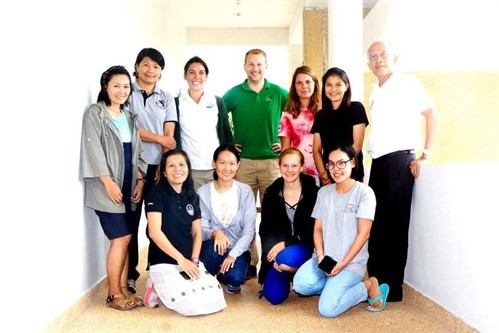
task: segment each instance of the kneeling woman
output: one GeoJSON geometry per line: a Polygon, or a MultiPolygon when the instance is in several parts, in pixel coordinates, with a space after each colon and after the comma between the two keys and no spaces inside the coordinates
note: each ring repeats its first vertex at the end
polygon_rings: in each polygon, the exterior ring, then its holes
{"type": "Polygon", "coordinates": [[[163,155],[160,166],[161,181],[152,188],[145,201],[145,206],[148,222],[148,234],[150,241],[148,256],[148,260],[150,267],[150,275],[147,281],[144,302],[147,307],[158,307],[158,297],[165,306],[183,315],[198,315],[216,312],[226,307],[223,292],[217,280],[204,269],[204,265],[198,259],[201,247],[201,232],[199,198],[194,190],[189,159],[183,151],[171,150],[163,155]]]}
{"type": "Polygon", "coordinates": [[[376,278],[372,277],[364,281],[368,256],[367,243],[374,217],[376,202],[374,193],[370,187],[352,178],[352,172],[358,166],[355,151],[352,146],[342,146],[335,149],[329,154],[327,168],[335,183],[325,186],[320,189],[312,215],[315,219],[314,235],[315,255],[300,267],[294,278],[293,289],[301,295],[320,295],[318,308],[321,315],[325,317],[336,317],[361,302],[368,300],[370,304],[366,309],[370,311],[381,311],[385,306],[389,289],[387,284],[379,286],[376,278]]]}
{"type": "Polygon", "coordinates": [[[300,266],[310,258],[314,247],[313,236],[314,220],[311,215],[316,200],[318,189],[314,178],[303,173],[304,156],[297,148],[288,148],[282,152],[279,161],[279,165],[282,176],[269,186],[263,198],[261,221],[259,232],[262,246],[261,268],[259,274],[259,283],[264,285],[261,294],[273,304],[280,304],[288,297],[290,290],[290,285],[293,275],[300,266]]]}
{"type": "Polygon", "coordinates": [[[240,164],[240,155],[235,147],[225,143],[216,149],[213,156],[214,181],[199,187],[198,192],[200,197],[202,216],[201,222],[202,226],[203,242],[201,253],[201,258],[210,274],[220,274],[220,278],[227,286],[227,292],[233,294],[241,293],[241,285],[245,282],[248,268],[251,258],[249,248],[255,234],[256,210],[254,195],[249,186],[234,179],[240,164]]]}

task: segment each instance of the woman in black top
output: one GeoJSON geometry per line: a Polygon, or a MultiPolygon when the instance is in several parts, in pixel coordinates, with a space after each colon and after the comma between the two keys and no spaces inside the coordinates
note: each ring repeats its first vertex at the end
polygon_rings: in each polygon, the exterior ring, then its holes
{"type": "Polygon", "coordinates": [[[177,150],[170,150],[163,155],[160,166],[160,181],[150,191],[145,201],[145,209],[148,221],[148,235],[150,242],[148,252],[148,259],[150,275],[147,280],[144,304],[149,307],[159,307],[158,296],[165,306],[183,315],[196,315],[212,313],[220,310],[226,307],[221,288],[216,278],[207,272],[199,258],[202,243],[201,216],[199,198],[194,189],[189,158],[185,152],[177,150]]]}
{"type": "Polygon", "coordinates": [[[262,248],[261,268],[259,274],[259,283],[264,285],[260,295],[265,297],[273,304],[280,304],[288,297],[290,290],[290,283],[295,272],[304,262],[310,258],[314,247],[313,236],[314,220],[311,215],[316,200],[318,189],[314,178],[303,173],[304,156],[297,148],[288,148],[282,152],[279,161],[279,165],[282,176],[274,181],[268,188],[263,198],[261,220],[259,231],[262,248]]]}
{"type": "Polygon", "coordinates": [[[325,167],[329,153],[331,152],[332,148],[342,144],[352,145],[356,151],[358,162],[358,168],[353,178],[359,181],[363,181],[364,174],[362,149],[364,141],[365,130],[369,123],[364,106],[359,102],[351,101],[351,89],[349,79],[344,70],[334,67],[328,70],[324,75],[322,79],[322,108],[317,114],[311,132],[314,133],[313,150],[314,160],[318,171],[321,184],[323,186],[331,183],[332,181],[325,167]]]}

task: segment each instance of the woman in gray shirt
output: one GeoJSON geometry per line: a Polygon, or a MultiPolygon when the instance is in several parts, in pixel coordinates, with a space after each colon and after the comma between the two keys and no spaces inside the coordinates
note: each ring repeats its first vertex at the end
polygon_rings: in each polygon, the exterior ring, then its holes
{"type": "Polygon", "coordinates": [[[315,254],[309,260],[300,267],[295,276],[293,285],[296,292],[302,295],[320,295],[318,308],[321,315],[325,317],[337,317],[351,307],[369,299],[368,311],[381,311],[385,306],[389,289],[387,284],[379,286],[376,277],[371,277],[364,281],[368,257],[367,244],[374,216],[376,203],[374,192],[366,185],[352,178],[352,173],[357,166],[357,161],[354,148],[348,144],[334,149],[330,152],[326,166],[335,183],[323,187],[319,190],[317,200],[311,216],[315,218],[314,235],[315,254]]]}

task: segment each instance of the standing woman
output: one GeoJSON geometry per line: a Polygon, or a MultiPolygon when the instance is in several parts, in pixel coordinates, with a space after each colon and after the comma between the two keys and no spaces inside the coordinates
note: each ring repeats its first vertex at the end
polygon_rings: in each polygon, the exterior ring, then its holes
{"type": "Polygon", "coordinates": [[[182,92],[175,100],[177,110],[178,122],[175,128],[175,139],[177,143],[177,149],[183,149],[188,155],[192,164],[192,175],[195,191],[201,186],[213,180],[212,152],[223,144],[233,144],[233,138],[225,105],[221,97],[206,92],[204,87],[210,70],[204,60],[196,56],[189,59],[184,67],[184,78],[188,85],[187,92],[182,92]]]}
{"type": "MultiPolygon", "coordinates": [[[[137,55],[134,67],[134,75],[136,80],[133,84],[133,89],[130,99],[130,111],[136,115],[139,126],[139,133],[144,146],[144,158],[148,165],[143,196],[144,200],[152,185],[157,179],[156,171],[163,153],[176,147],[176,143],[173,137],[175,126],[177,120],[173,96],[160,88],[158,83],[161,78],[162,72],[165,66],[164,56],[157,50],[153,48],[144,48],[137,55]]],[[[127,284],[130,292],[136,293],[136,281],[140,275],[137,269],[139,259],[138,238],[138,233],[142,209],[142,202],[140,200],[135,221],[133,226],[132,237],[129,247],[130,264],[127,284]]]]}
{"type": "Polygon", "coordinates": [[[295,148],[288,148],[282,152],[279,161],[279,165],[282,176],[275,181],[266,191],[262,205],[262,212],[259,233],[262,244],[261,268],[259,274],[259,283],[264,285],[260,296],[264,296],[273,304],[280,304],[288,297],[290,290],[290,283],[296,270],[306,261],[310,258],[314,247],[313,238],[314,220],[311,215],[316,200],[318,189],[314,178],[303,173],[304,159],[302,152],[295,148]]]}
{"type": "Polygon", "coordinates": [[[144,303],[149,307],[159,307],[158,297],[166,307],[186,316],[213,313],[226,307],[223,293],[217,280],[206,271],[203,264],[199,261],[202,239],[200,219],[201,215],[198,196],[194,190],[193,185],[190,162],[185,152],[177,150],[170,150],[163,155],[160,166],[160,174],[161,178],[158,184],[153,187],[145,201],[145,206],[148,222],[148,236],[150,240],[148,259],[150,275],[146,283],[146,293],[144,297],[144,303]]]}
{"type": "Polygon", "coordinates": [[[293,285],[295,292],[305,296],[320,295],[318,307],[320,314],[325,317],[336,317],[361,302],[368,300],[370,305],[365,309],[375,312],[383,310],[385,306],[389,290],[388,285],[384,284],[378,286],[377,278],[371,277],[363,282],[367,267],[368,253],[367,247],[376,205],[376,201],[373,190],[366,185],[352,178],[352,172],[358,166],[354,147],[345,145],[334,149],[329,155],[327,167],[335,183],[322,187],[319,191],[312,215],[315,219],[314,233],[315,255],[300,267],[294,278],[293,285]]]}
{"type": "Polygon", "coordinates": [[[358,163],[353,178],[362,182],[364,177],[363,156],[362,149],[364,141],[365,130],[369,123],[364,107],[361,102],[351,101],[351,90],[349,78],[343,69],[332,67],[324,75],[322,79],[322,109],[317,113],[314,124],[311,131],[314,135],[313,146],[313,154],[315,163],[319,173],[321,185],[326,185],[332,183],[325,166],[329,155],[333,147],[342,144],[352,145],[357,155],[358,163]]]}
{"type": "Polygon", "coordinates": [[[234,179],[240,164],[240,158],[239,151],[232,145],[225,144],[217,148],[213,155],[214,181],[200,187],[198,191],[201,201],[203,243],[201,253],[201,258],[209,272],[214,275],[220,273],[221,280],[226,284],[228,293],[236,294],[241,292],[241,286],[245,281],[251,257],[249,250],[252,241],[255,235],[256,211],[255,200],[251,187],[234,179]]]}
{"type": "Polygon", "coordinates": [[[98,95],[97,103],[90,105],[84,114],[81,141],[81,167],[85,188],[85,205],[95,210],[104,232],[111,242],[106,264],[107,275],[109,284],[107,306],[122,310],[127,310],[137,306],[143,305],[142,300],[127,291],[128,259],[127,251],[131,236],[136,206],[141,199],[144,185],[142,181],[148,164],[142,159],[143,149],[139,136],[136,117],[124,108],[128,103],[131,90],[131,78],[127,70],[122,66],[113,66],[103,73],[100,80],[101,89],[98,95]]]}
{"type": "Polygon", "coordinates": [[[313,149],[314,134],[310,132],[319,106],[319,83],[316,75],[309,66],[302,66],[297,68],[294,72],[286,106],[281,118],[278,135],[281,141],[281,147],[282,151],[290,147],[298,148],[304,156],[304,161],[303,170],[305,174],[314,176],[319,184],[318,172],[314,162],[313,149]]]}

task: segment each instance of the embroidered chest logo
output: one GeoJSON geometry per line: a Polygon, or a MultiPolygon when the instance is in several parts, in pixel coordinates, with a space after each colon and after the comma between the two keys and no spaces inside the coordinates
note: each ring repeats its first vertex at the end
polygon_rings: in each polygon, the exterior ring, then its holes
{"type": "Polygon", "coordinates": [[[163,100],[158,100],[157,102],[156,100],[156,105],[162,109],[166,109],[166,102],[163,100]]]}
{"type": "Polygon", "coordinates": [[[343,212],[348,213],[355,213],[355,205],[351,204],[347,204],[345,208],[345,211],[343,212]]]}
{"type": "Polygon", "coordinates": [[[194,216],[194,207],[190,204],[189,203],[186,207],[186,209],[187,213],[191,216],[194,216]]]}

